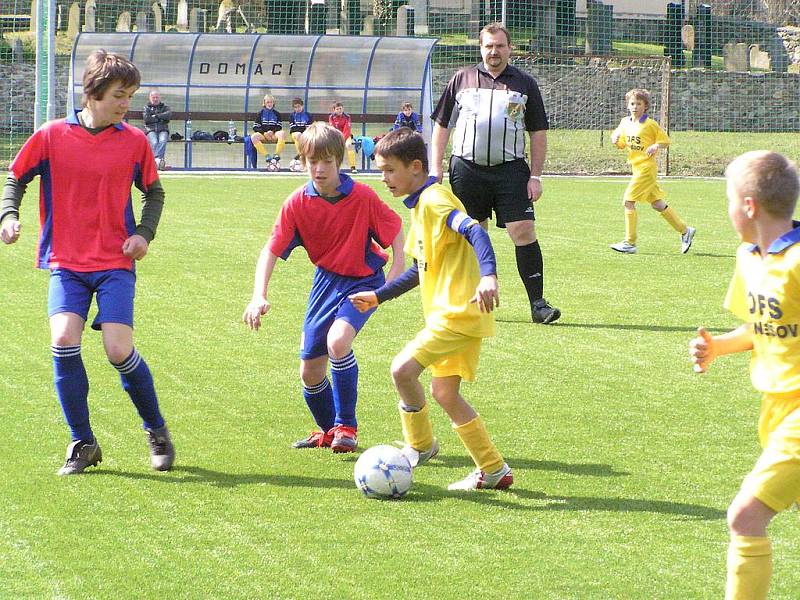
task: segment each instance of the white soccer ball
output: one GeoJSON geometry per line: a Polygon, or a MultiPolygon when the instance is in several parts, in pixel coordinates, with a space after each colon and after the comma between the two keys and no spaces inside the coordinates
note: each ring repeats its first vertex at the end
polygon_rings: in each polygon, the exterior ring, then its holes
{"type": "Polygon", "coordinates": [[[274,160],[270,160],[267,165],[267,170],[271,172],[275,172],[279,170],[279,164],[278,162],[274,160]]]}
{"type": "Polygon", "coordinates": [[[297,159],[293,159],[289,164],[288,168],[292,172],[301,172],[304,170],[301,161],[297,159]]]}
{"type": "Polygon", "coordinates": [[[389,445],[379,445],[370,448],[363,453],[356,462],[354,470],[354,479],[357,486],[365,496],[369,498],[398,499],[403,497],[411,487],[412,481],[412,468],[408,460],[399,449],[389,445]]]}

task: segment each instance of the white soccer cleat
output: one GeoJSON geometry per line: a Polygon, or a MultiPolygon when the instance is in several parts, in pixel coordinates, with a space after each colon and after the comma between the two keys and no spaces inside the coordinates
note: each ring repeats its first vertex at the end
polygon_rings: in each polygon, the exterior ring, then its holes
{"type": "Polygon", "coordinates": [[[681,235],[681,253],[684,254],[688,252],[691,247],[696,232],[696,228],[690,227],[687,226],[686,232],[681,235]]]}
{"type": "Polygon", "coordinates": [[[631,254],[635,254],[637,252],[637,248],[634,244],[630,244],[626,239],[618,243],[610,245],[611,249],[621,253],[631,254]]]}
{"type": "Polygon", "coordinates": [[[502,468],[494,473],[487,473],[478,469],[469,474],[467,477],[448,486],[448,490],[453,491],[471,491],[481,489],[496,489],[501,490],[508,489],[513,483],[513,474],[511,469],[505,462],[502,468]]]}
{"type": "Polygon", "coordinates": [[[429,450],[421,452],[408,445],[403,446],[400,451],[406,457],[413,468],[423,464],[437,455],[439,450],[438,442],[435,437],[431,447],[429,450]]]}

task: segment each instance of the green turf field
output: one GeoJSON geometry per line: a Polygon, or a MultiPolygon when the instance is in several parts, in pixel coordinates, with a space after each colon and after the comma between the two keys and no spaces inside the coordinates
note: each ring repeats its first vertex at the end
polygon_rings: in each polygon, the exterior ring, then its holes
{"type": "MultiPolygon", "coordinates": [[[[104,463],[81,477],[58,478],[68,436],[53,390],[46,311],[47,274],[34,269],[37,193],[32,185],[23,208],[23,236],[17,245],[0,248],[0,437],[3,441],[0,505],[0,598],[412,598],[675,599],[723,597],[726,540],[725,509],[759,453],[755,432],[759,399],[749,385],[746,355],[722,358],[705,377],[691,373],[686,343],[700,323],[719,333],[736,324],[720,307],[733,266],[737,239],[727,220],[722,180],[665,180],[670,203],[698,232],[690,254],[679,254],[679,238],[653,210],[640,208],[639,255],[617,255],[607,245],[622,239],[622,179],[545,179],[545,196],[536,207],[546,264],[546,295],[564,314],[554,326],[532,326],[506,235],[491,231],[499,261],[501,302],[497,336],[484,345],[478,382],[463,386],[516,474],[510,492],[450,493],[445,487],[471,470],[471,462],[438,406],[431,410],[442,451],[417,473],[408,498],[394,502],[365,500],[352,484],[354,456],[289,449],[290,442],[310,432],[311,421],[299,392],[297,345],[312,270],[300,248],[277,268],[269,293],[273,307],[260,333],[249,332],[239,320],[251,293],[254,264],[281,202],[300,178],[166,178],[167,206],[152,251],[138,267],[137,346],[151,366],[179,456],[170,473],[151,472],[138,417],[103,354],[99,334],[87,331],[83,344],[95,430],[104,452],[104,463]]],[[[381,307],[355,343],[361,372],[360,441],[363,448],[400,439],[397,399],[388,372],[392,357],[422,324],[417,291],[381,307]]],[[[800,585],[800,521],[792,510],[772,523],[775,566],[771,598],[795,599],[800,585]]],[[[400,212],[404,206],[380,192],[400,212]]]]}

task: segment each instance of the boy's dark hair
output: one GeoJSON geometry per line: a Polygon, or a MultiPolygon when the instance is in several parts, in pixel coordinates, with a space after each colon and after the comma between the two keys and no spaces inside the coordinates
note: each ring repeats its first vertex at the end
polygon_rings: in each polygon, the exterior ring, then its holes
{"type": "Polygon", "coordinates": [[[401,110],[408,109],[406,108],[411,109],[413,110],[413,106],[411,102],[403,102],[402,107],[401,105],[401,110]]]}
{"type": "Polygon", "coordinates": [[[424,170],[428,172],[428,165],[427,150],[422,136],[408,128],[404,127],[388,133],[379,141],[374,150],[374,155],[386,158],[395,157],[399,159],[404,165],[408,165],[415,160],[421,161],[424,170]]]}
{"type": "Polygon", "coordinates": [[[138,87],[140,83],[140,73],[137,67],[130,61],[122,56],[99,49],[90,54],[86,62],[86,67],[83,74],[83,90],[82,105],[86,106],[89,99],[98,100],[102,99],[110,86],[115,82],[119,82],[126,88],[134,86],[138,87]]]}
{"type": "Polygon", "coordinates": [[[304,103],[302,99],[298,97],[297,97],[292,100],[292,105],[294,105],[298,104],[302,106],[304,105],[304,103]]]}
{"type": "Polygon", "coordinates": [[[334,109],[338,107],[343,107],[343,106],[342,102],[338,101],[335,101],[332,105],[332,106],[334,109]]]}
{"type": "Polygon", "coordinates": [[[651,102],[651,96],[650,92],[646,89],[640,88],[635,88],[628,91],[625,96],[626,106],[628,102],[630,102],[631,98],[635,98],[641,100],[645,105],[645,110],[649,109],[651,102]]]}
{"type": "Polygon", "coordinates": [[[507,43],[510,47],[512,44],[511,37],[510,33],[502,23],[498,22],[493,22],[495,23],[490,23],[483,27],[483,28],[479,33],[479,45],[482,44],[482,38],[484,33],[492,35],[496,35],[501,32],[505,34],[507,41],[507,43]]]}

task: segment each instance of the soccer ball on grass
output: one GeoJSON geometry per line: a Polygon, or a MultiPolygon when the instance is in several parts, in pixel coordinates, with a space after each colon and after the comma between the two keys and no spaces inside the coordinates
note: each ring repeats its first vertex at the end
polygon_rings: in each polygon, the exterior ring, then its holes
{"type": "Polygon", "coordinates": [[[403,497],[411,487],[412,479],[412,468],[408,460],[399,449],[388,445],[379,445],[370,448],[363,453],[356,462],[354,470],[354,479],[357,486],[365,496],[369,498],[398,499],[403,497]]]}

